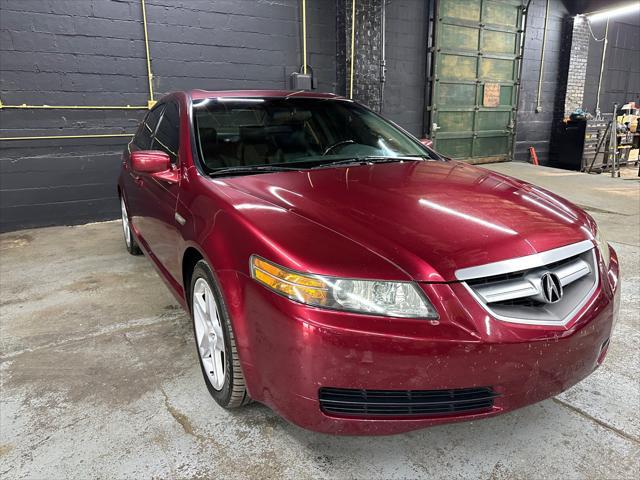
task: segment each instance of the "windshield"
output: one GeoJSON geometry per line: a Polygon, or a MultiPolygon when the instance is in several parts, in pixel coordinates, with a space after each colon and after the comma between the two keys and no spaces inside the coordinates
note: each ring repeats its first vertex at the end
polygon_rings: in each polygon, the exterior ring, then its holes
{"type": "Polygon", "coordinates": [[[225,169],[248,169],[260,167],[290,166],[306,168],[352,159],[356,160],[371,157],[381,158],[414,157],[418,159],[437,157],[415,140],[369,110],[352,102],[339,100],[299,98],[213,98],[194,102],[193,113],[196,141],[206,174],[225,169]]]}

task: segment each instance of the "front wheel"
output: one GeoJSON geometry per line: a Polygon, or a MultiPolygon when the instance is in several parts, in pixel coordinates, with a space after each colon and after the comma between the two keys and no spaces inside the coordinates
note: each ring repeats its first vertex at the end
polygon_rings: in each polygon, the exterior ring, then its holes
{"type": "Polygon", "coordinates": [[[241,370],[235,340],[231,326],[229,316],[224,305],[220,290],[206,261],[202,260],[197,263],[192,276],[191,287],[191,314],[193,322],[195,339],[199,361],[206,385],[214,400],[221,406],[228,409],[240,407],[251,401],[245,386],[245,380],[241,370]]]}
{"type": "Polygon", "coordinates": [[[124,199],[124,195],[120,197],[121,208],[122,224],[126,248],[128,252],[132,255],[141,255],[142,253],[133,235],[124,199]]]}

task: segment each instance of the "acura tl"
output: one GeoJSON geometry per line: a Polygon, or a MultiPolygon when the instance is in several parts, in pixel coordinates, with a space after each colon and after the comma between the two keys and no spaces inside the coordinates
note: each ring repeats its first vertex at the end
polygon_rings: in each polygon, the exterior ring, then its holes
{"type": "Polygon", "coordinates": [[[191,314],[196,350],[205,384],[214,400],[224,408],[237,408],[253,400],[266,404],[289,421],[308,429],[337,434],[390,434],[442,423],[488,417],[555,396],[590,375],[605,358],[619,304],[619,267],[617,257],[590,216],[575,205],[543,189],[485,169],[443,157],[399,127],[356,102],[335,95],[279,91],[197,91],[170,93],[149,111],[123,156],[118,185],[126,247],[131,254],[145,253],[180,304],[191,314]]]}

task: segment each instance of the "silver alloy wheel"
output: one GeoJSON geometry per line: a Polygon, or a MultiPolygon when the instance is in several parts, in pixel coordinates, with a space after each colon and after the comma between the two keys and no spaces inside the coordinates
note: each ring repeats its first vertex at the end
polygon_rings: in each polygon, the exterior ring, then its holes
{"type": "Polygon", "coordinates": [[[224,384],[226,372],[225,357],[225,345],[220,315],[215,298],[207,281],[203,278],[198,278],[194,286],[192,304],[197,345],[200,357],[208,378],[213,388],[220,391],[224,384]]]}
{"type": "Polygon", "coordinates": [[[131,248],[131,241],[130,226],[127,212],[123,196],[121,198],[121,207],[122,223],[125,240],[127,247],[131,248]]]}

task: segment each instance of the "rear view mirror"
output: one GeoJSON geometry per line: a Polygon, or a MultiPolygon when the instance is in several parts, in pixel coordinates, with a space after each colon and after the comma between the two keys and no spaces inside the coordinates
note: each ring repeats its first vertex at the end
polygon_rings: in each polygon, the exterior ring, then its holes
{"type": "Polygon", "coordinates": [[[170,158],[165,152],[153,150],[142,150],[140,151],[135,151],[131,153],[131,165],[133,170],[138,173],[146,173],[153,174],[169,170],[171,166],[170,158]]]}

